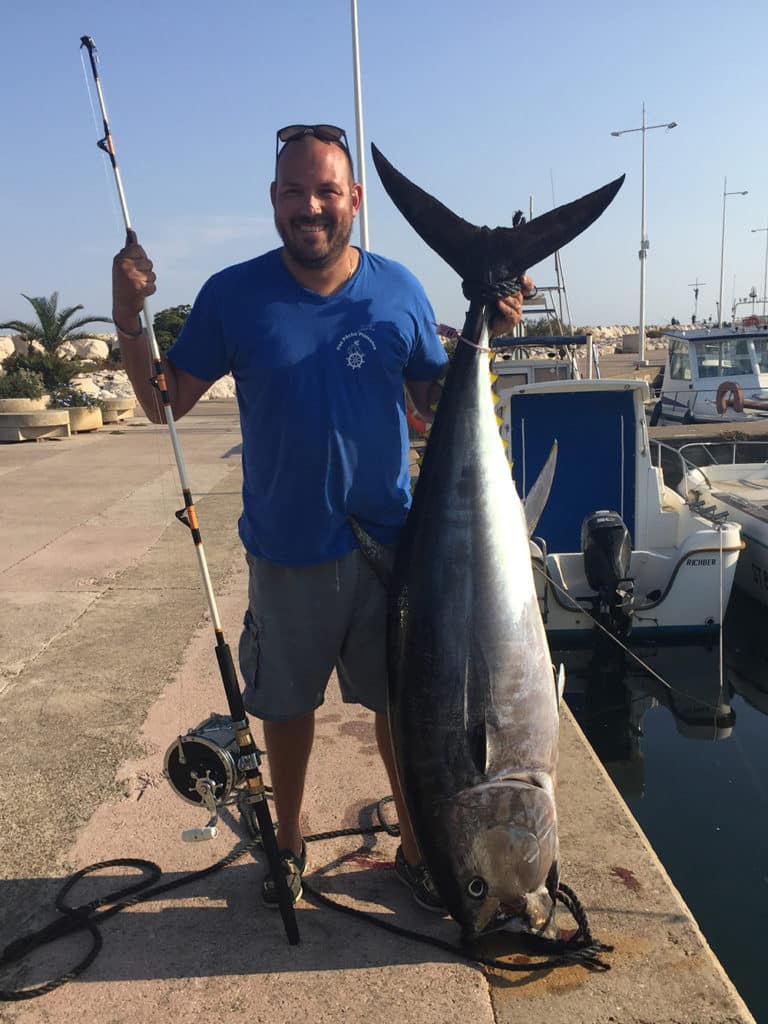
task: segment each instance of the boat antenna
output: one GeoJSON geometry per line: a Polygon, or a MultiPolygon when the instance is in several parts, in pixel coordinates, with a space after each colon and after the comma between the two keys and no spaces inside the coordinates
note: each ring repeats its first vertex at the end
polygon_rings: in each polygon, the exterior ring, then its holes
{"type": "Polygon", "coordinates": [[[688,285],[691,289],[692,287],[694,296],[694,310],[691,322],[695,325],[697,322],[697,315],[699,292],[700,288],[707,284],[704,282],[700,282],[697,277],[695,282],[688,285]]]}
{"type": "MultiPolygon", "coordinates": [[[[289,944],[296,945],[300,940],[294,909],[285,873],[282,868],[273,825],[266,797],[266,788],[261,774],[259,752],[251,734],[229,646],[225,641],[211,581],[196,512],[180,446],[163,367],[148,303],[145,298],[143,306],[143,320],[154,368],[152,383],[162,399],[165,417],[174,453],[185,507],[176,513],[177,520],[189,528],[195,546],[202,585],[216,637],[216,656],[239,750],[238,768],[243,772],[246,784],[245,804],[255,813],[272,877],[275,881],[279,907],[289,944]]],[[[129,244],[136,241],[136,234],[132,228],[108,119],[97,66],[97,49],[91,36],[81,36],[81,47],[87,48],[103,121],[104,137],[96,143],[110,158],[129,244]]],[[[207,827],[190,831],[188,839],[211,839],[216,831],[207,827]]]]}

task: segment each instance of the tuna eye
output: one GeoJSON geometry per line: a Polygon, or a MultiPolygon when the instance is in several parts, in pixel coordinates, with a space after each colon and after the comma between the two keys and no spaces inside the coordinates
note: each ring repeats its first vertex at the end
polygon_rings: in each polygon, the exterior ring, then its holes
{"type": "Polygon", "coordinates": [[[487,884],[481,877],[473,877],[467,885],[467,891],[470,897],[474,899],[481,899],[487,894],[487,884]]]}

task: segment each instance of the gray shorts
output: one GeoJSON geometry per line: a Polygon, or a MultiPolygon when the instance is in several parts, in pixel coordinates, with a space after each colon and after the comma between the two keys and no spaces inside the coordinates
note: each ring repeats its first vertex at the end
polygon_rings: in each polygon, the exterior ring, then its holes
{"type": "Polygon", "coordinates": [[[264,720],[285,720],[305,715],[322,705],[331,671],[336,668],[343,702],[360,704],[376,712],[386,712],[386,590],[358,548],[337,560],[309,567],[289,568],[246,554],[249,570],[249,604],[239,645],[239,663],[245,685],[243,697],[247,712],[264,720]]]}

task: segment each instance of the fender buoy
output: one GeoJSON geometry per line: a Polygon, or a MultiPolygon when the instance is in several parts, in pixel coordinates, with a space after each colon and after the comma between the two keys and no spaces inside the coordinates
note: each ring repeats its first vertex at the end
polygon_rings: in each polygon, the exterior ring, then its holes
{"type": "Polygon", "coordinates": [[[738,413],[742,412],[744,408],[744,399],[743,390],[740,384],[729,381],[724,381],[719,385],[716,395],[716,410],[719,415],[723,415],[729,405],[738,413]]]}

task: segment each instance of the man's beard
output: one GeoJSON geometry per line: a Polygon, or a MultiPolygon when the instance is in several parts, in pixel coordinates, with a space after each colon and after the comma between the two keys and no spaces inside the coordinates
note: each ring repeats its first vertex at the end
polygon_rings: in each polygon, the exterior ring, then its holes
{"type": "Polygon", "coordinates": [[[296,264],[306,269],[321,269],[334,263],[346,249],[350,241],[352,230],[352,218],[347,224],[338,219],[333,227],[325,217],[312,218],[308,217],[294,218],[289,224],[288,230],[284,230],[275,214],[275,226],[288,254],[296,264]],[[322,252],[311,249],[305,240],[296,236],[302,226],[315,223],[326,224],[327,243],[322,252]]]}

